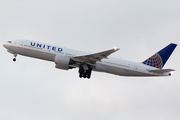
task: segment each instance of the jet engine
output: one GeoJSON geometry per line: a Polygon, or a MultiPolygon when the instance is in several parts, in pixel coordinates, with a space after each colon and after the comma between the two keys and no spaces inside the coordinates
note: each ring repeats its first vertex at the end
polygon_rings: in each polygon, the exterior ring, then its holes
{"type": "Polygon", "coordinates": [[[69,57],[62,55],[56,55],[55,60],[56,67],[55,65],[55,67],[59,69],[68,70],[69,68],[70,63],[71,59],[69,57]]]}

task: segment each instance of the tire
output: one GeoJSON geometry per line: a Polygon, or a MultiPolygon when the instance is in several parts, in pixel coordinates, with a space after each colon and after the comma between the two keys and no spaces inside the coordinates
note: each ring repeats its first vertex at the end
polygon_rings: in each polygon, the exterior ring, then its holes
{"type": "Polygon", "coordinates": [[[16,58],[14,58],[13,60],[15,63],[16,59],[16,58]]]}
{"type": "Polygon", "coordinates": [[[79,73],[79,77],[82,78],[82,73],[79,73]]]}

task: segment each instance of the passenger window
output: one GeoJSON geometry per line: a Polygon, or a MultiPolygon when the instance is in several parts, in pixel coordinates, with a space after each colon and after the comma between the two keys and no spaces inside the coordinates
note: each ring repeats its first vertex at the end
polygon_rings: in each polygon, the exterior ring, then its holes
{"type": "Polygon", "coordinates": [[[10,41],[8,41],[8,43],[13,43],[10,41]]]}

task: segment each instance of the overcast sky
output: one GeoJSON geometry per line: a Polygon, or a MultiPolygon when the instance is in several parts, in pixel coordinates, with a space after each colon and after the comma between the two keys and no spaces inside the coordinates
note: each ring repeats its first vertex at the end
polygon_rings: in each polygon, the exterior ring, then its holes
{"type": "MultiPolygon", "coordinates": [[[[0,120],[180,120],[180,67],[179,63],[180,59],[179,53],[180,53],[179,45],[175,50],[166,64],[163,68],[172,68],[176,70],[171,77],[144,77],[140,78],[136,77],[125,77],[102,73],[93,72],[90,80],[78,78],[78,69],[66,71],[55,69],[55,63],[22,56],[18,56],[15,64],[12,60],[14,55],[8,53],[5,48],[1,45],[0,50],[1,57],[0,68],[0,120]]],[[[0,0],[0,45],[9,40],[18,39],[26,39],[38,41],[85,51],[95,52],[110,49],[117,46],[120,50],[110,56],[135,61],[140,63],[167,45],[172,42],[180,44],[180,0],[136,0],[102,0],[48,0],[0,0]]]]}

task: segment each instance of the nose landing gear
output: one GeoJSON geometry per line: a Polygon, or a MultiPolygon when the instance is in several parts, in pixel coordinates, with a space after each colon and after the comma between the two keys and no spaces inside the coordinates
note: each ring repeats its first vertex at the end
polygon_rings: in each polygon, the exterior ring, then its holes
{"type": "Polygon", "coordinates": [[[17,54],[14,54],[15,59],[14,57],[13,59],[14,63],[16,60],[17,54]]]}
{"type": "Polygon", "coordinates": [[[16,60],[16,58],[13,58],[14,63],[16,60]]]}

